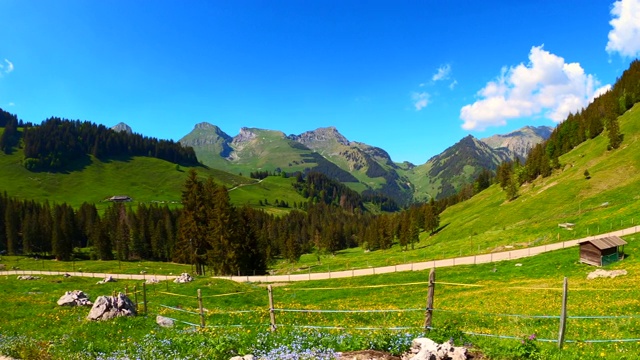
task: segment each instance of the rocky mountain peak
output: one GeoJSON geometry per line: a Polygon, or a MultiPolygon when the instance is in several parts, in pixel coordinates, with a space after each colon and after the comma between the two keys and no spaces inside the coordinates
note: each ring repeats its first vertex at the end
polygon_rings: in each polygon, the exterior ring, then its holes
{"type": "Polygon", "coordinates": [[[291,135],[288,137],[292,140],[296,141],[313,148],[313,144],[326,143],[334,141],[342,145],[349,146],[351,142],[339,132],[335,126],[331,126],[329,127],[319,128],[315,130],[305,132],[299,135],[291,135]]]}
{"type": "Polygon", "coordinates": [[[235,144],[239,144],[243,143],[248,142],[256,138],[256,133],[251,129],[246,127],[242,127],[239,132],[233,139],[233,143],[235,144]]]}
{"type": "Polygon", "coordinates": [[[113,130],[117,132],[124,132],[128,134],[132,134],[132,128],[123,122],[121,122],[116,125],[110,128],[113,130]]]}
{"type": "Polygon", "coordinates": [[[525,126],[525,127],[504,135],[494,135],[490,137],[481,139],[485,143],[494,149],[503,148],[509,149],[522,159],[525,159],[531,149],[536,145],[548,139],[553,130],[554,129],[548,126],[540,126],[536,127],[530,126],[525,126]]]}

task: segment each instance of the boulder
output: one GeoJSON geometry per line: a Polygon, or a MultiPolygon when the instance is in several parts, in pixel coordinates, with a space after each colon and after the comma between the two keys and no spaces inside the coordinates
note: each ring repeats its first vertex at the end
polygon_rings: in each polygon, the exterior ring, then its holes
{"type": "Polygon", "coordinates": [[[98,281],[96,284],[103,284],[109,282],[116,282],[116,278],[115,280],[112,276],[108,276],[102,280],[98,281]]]}
{"type": "Polygon", "coordinates": [[[85,306],[92,305],[92,303],[84,292],[80,290],[76,290],[72,291],[67,291],[57,302],[58,305],[63,306],[85,306]]]}
{"type": "Polygon", "coordinates": [[[97,298],[87,318],[90,320],[107,320],[115,317],[124,316],[135,316],[137,313],[134,303],[125,295],[119,292],[116,296],[101,296],[97,298]]]}
{"type": "Polygon", "coordinates": [[[173,283],[185,283],[192,282],[194,279],[187,273],[183,273],[173,281],[175,282],[173,283]]]}
{"type": "Polygon", "coordinates": [[[464,360],[468,359],[467,349],[463,347],[456,347],[451,340],[441,344],[439,344],[428,338],[418,338],[413,340],[411,348],[407,354],[403,355],[402,360],[464,360]]]}
{"type": "Polygon", "coordinates": [[[174,320],[169,318],[158,315],[157,314],[156,321],[156,322],[159,326],[164,327],[170,328],[174,326],[174,320]]]}

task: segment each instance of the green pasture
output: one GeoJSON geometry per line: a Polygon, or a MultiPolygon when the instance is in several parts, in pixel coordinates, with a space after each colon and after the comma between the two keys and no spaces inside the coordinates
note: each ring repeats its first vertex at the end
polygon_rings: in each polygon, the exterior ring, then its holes
{"type": "MultiPolygon", "coordinates": [[[[405,336],[423,333],[426,298],[428,287],[428,271],[422,271],[296,283],[272,284],[275,316],[278,329],[273,334],[269,332],[269,296],[265,285],[240,283],[200,276],[190,285],[163,281],[145,286],[146,294],[142,293],[142,281],[124,280],[97,286],[95,278],[44,276],[40,280],[20,281],[14,276],[0,276],[5,314],[0,319],[0,353],[26,358],[95,358],[107,354],[128,354],[151,359],[153,353],[172,353],[178,358],[197,358],[201,356],[224,359],[245,351],[256,351],[255,342],[261,338],[263,349],[296,342],[301,337],[323,338],[323,343],[304,343],[343,351],[373,347],[388,351],[398,344],[397,353],[406,350],[405,336]],[[82,289],[95,301],[96,296],[128,291],[129,298],[138,300],[140,316],[98,323],[85,320],[89,308],[59,308],[55,303],[64,291],[82,289]],[[172,329],[159,328],[155,323],[156,314],[177,319],[177,326],[172,329]],[[200,330],[200,308],[197,295],[200,288],[206,328],[200,330]],[[148,314],[143,314],[145,294],[148,314]],[[203,344],[204,348],[186,345],[203,344]]],[[[453,337],[458,344],[467,343],[490,359],[522,359],[521,340],[535,334],[535,357],[549,359],[577,359],[592,358],[633,359],[640,343],[640,258],[640,245],[634,236],[627,236],[626,259],[605,268],[627,270],[627,275],[612,278],[586,279],[587,274],[596,268],[579,263],[577,247],[512,261],[437,269],[432,330],[428,335],[443,340],[453,337]],[[559,351],[553,340],[557,340],[564,277],[568,278],[569,289],[567,310],[568,316],[564,349],[559,351]]]]}

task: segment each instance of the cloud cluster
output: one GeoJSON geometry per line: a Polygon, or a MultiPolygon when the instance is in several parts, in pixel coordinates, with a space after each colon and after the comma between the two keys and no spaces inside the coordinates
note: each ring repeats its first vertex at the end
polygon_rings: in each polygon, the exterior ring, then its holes
{"type": "Polygon", "coordinates": [[[472,104],[464,106],[460,112],[460,117],[463,121],[462,128],[466,130],[482,130],[492,126],[503,126],[510,119],[534,116],[542,116],[557,122],[563,121],[569,113],[574,112],[584,107],[594,98],[595,94],[602,92],[606,87],[595,89],[599,84],[593,75],[586,74],[579,63],[566,63],[563,58],[544,50],[542,46],[533,46],[529,54],[529,61],[528,65],[520,64],[511,68],[504,67],[497,79],[488,83],[483,89],[478,92],[480,99],[472,104]]]}
{"type": "Polygon", "coordinates": [[[0,64],[0,72],[8,74],[9,73],[11,73],[14,69],[14,64],[7,59],[4,59],[6,65],[0,64]]]}
{"type": "Polygon", "coordinates": [[[438,68],[437,72],[433,75],[432,80],[433,82],[437,81],[444,80],[448,79],[451,71],[451,67],[450,64],[446,64],[438,68]]]}
{"type": "Polygon", "coordinates": [[[614,3],[611,10],[612,20],[609,22],[613,29],[608,33],[608,42],[605,50],[611,54],[616,52],[625,57],[635,57],[640,55],[640,0],[619,0],[614,3]]]}
{"type": "MultiPolygon", "coordinates": [[[[432,77],[430,82],[426,84],[424,82],[418,85],[422,88],[428,85],[434,86],[436,82],[447,80],[451,78],[451,64],[446,64],[440,66],[432,77]]],[[[425,91],[419,92],[413,92],[411,95],[414,107],[418,112],[430,104],[431,95],[425,91]]],[[[457,81],[454,79],[449,86],[450,91],[451,89],[452,91],[457,84],[457,81]]]]}
{"type": "Polygon", "coordinates": [[[419,111],[426,107],[429,103],[429,99],[430,95],[426,92],[415,92],[413,93],[412,94],[412,100],[413,100],[416,111],[419,111]]]}

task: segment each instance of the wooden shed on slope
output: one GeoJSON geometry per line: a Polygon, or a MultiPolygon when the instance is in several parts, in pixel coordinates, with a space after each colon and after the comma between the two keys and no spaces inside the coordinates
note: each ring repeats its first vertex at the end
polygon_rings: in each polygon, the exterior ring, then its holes
{"type": "Polygon", "coordinates": [[[621,259],[623,255],[623,247],[628,243],[618,236],[608,236],[610,237],[599,238],[583,241],[579,243],[580,247],[580,262],[597,266],[603,266],[617,261],[621,259]]]}

